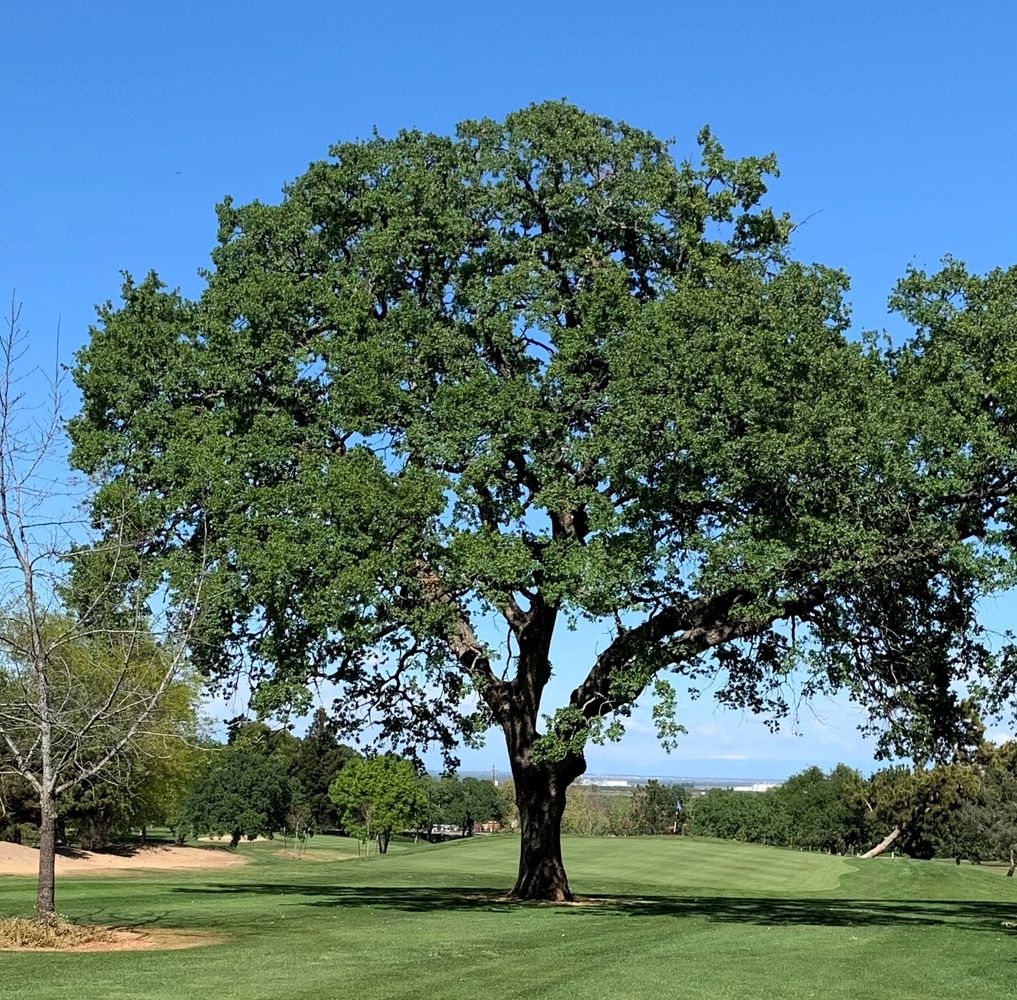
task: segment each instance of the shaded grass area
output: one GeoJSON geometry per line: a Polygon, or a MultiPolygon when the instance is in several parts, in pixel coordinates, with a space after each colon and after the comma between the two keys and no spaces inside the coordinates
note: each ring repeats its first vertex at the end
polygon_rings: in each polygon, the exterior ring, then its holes
{"type": "MultiPolygon", "coordinates": [[[[508,836],[441,845],[395,845],[389,856],[310,863],[278,857],[279,841],[244,845],[254,863],[228,871],[160,873],[63,882],[59,897],[60,912],[81,922],[218,931],[229,936],[228,944],[184,952],[75,955],[0,954],[0,992],[6,999],[33,1000],[72,993],[81,1000],[119,995],[148,1000],[203,998],[419,998],[456,1000],[483,994],[524,998],[788,998],[946,998],[1017,997],[1017,935],[1004,925],[1017,919],[1017,886],[994,871],[902,860],[866,862],[706,840],[572,840],[565,846],[570,878],[585,902],[569,907],[509,904],[500,898],[513,880],[518,842],[508,836]]],[[[28,880],[0,879],[0,914],[28,910],[32,897],[28,880]]],[[[349,856],[357,845],[331,838],[315,838],[313,850],[349,856]]]]}
{"type": "MultiPolygon", "coordinates": [[[[564,911],[587,908],[629,917],[696,918],[740,924],[858,927],[863,926],[942,926],[996,932],[1007,922],[1014,921],[1015,903],[959,900],[936,901],[841,899],[785,899],[770,897],[701,897],[587,895],[571,906],[546,905],[564,911]]],[[[302,897],[305,905],[333,909],[388,909],[411,913],[436,913],[460,911],[506,912],[522,905],[505,897],[504,889],[451,887],[441,889],[376,886],[325,886],[273,883],[181,888],[177,892],[206,895],[215,894],[230,896],[260,894],[269,897],[296,895],[302,897]]],[[[527,904],[542,909],[544,904],[527,904]]]]}

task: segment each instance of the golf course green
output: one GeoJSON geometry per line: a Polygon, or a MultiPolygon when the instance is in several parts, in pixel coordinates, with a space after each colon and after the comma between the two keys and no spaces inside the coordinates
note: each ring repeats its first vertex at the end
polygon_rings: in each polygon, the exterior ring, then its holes
{"type": "MultiPolygon", "coordinates": [[[[869,861],[691,838],[571,839],[564,846],[570,880],[583,902],[567,906],[508,903],[499,896],[513,881],[518,840],[506,834],[432,846],[394,843],[389,855],[357,858],[355,841],[317,836],[302,858],[284,856],[279,840],[242,845],[251,862],[239,868],[64,878],[58,886],[58,911],[76,922],[220,934],[226,941],[186,950],[0,954],[0,996],[5,1000],[132,998],[136,1000],[327,1000],[526,998],[694,998],[698,1000],[836,1000],[983,1000],[1017,997],[1017,884],[996,868],[886,858],[869,861]]],[[[0,876],[0,916],[30,913],[34,897],[31,879],[0,876]]]]}

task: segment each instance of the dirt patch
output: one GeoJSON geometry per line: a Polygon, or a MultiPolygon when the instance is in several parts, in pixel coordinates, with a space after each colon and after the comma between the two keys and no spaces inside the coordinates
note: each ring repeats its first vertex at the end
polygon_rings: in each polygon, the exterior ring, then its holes
{"type": "Polygon", "coordinates": [[[74,953],[149,950],[174,950],[219,944],[227,940],[224,936],[190,931],[166,930],[142,930],[84,925],[61,922],[41,926],[30,920],[11,918],[0,922],[0,952],[65,952],[74,953]]]}
{"type": "MultiPolygon", "coordinates": [[[[222,848],[167,845],[147,845],[100,852],[61,850],[56,858],[56,872],[58,876],[64,875],[113,874],[146,869],[176,870],[236,867],[247,863],[247,858],[222,848]]],[[[38,850],[7,842],[0,842],[0,875],[32,876],[38,871],[38,850]]]]}
{"type": "Polygon", "coordinates": [[[350,861],[355,859],[354,855],[344,853],[336,851],[320,850],[302,853],[286,849],[275,852],[276,856],[291,860],[318,862],[329,862],[350,861]]]}

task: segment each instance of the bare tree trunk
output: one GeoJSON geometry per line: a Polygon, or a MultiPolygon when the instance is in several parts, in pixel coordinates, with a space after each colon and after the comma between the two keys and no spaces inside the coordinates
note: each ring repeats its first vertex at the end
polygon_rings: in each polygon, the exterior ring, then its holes
{"type": "Polygon", "coordinates": [[[564,789],[552,789],[550,781],[544,776],[532,774],[524,781],[516,780],[517,805],[519,810],[521,836],[520,857],[517,881],[510,894],[511,898],[530,900],[571,901],[573,897],[563,864],[561,846],[561,821],[565,804],[564,789]]]}
{"type": "MultiPolygon", "coordinates": [[[[64,523],[58,531],[48,517],[39,518],[40,505],[61,495],[51,488],[49,464],[62,437],[60,373],[51,384],[48,411],[38,414],[36,399],[23,404],[16,367],[26,345],[15,302],[0,337],[0,550],[5,567],[18,570],[18,585],[5,591],[6,611],[0,626],[0,675],[4,682],[4,696],[0,701],[0,754],[40,797],[40,833],[37,917],[49,921],[55,916],[55,846],[61,823],[56,807],[61,795],[96,778],[114,781],[113,766],[141,749],[145,726],[184,667],[190,630],[195,621],[200,589],[196,592],[190,620],[180,627],[171,612],[166,617],[167,634],[161,638],[153,630],[158,617],[142,595],[132,592],[117,555],[127,546],[132,553],[139,550],[138,538],[124,539],[131,514],[110,510],[102,516],[107,536],[92,535],[100,561],[102,577],[89,578],[88,591],[73,584],[72,561],[83,559],[90,547],[64,523]],[[158,650],[161,677],[140,666],[149,645],[158,650]],[[70,560],[64,543],[74,536],[75,560],[70,560]],[[73,607],[63,608],[64,596],[73,596],[73,607]]],[[[100,816],[93,835],[104,845],[109,838],[105,820],[100,816]]]]}
{"type": "Polygon", "coordinates": [[[585,760],[574,753],[561,762],[533,764],[529,746],[524,752],[512,752],[512,764],[521,834],[520,857],[517,881],[509,894],[513,899],[561,902],[574,900],[563,865],[561,843],[561,827],[566,801],[566,789],[571,782],[585,771],[585,760]]]}
{"type": "MultiPolygon", "coordinates": [[[[34,613],[34,609],[30,609],[31,638],[34,662],[37,670],[39,731],[41,779],[37,786],[39,790],[40,815],[39,865],[37,889],[36,918],[41,922],[55,921],[55,859],[57,812],[56,780],[53,771],[53,727],[50,715],[50,684],[44,656],[41,651],[42,640],[34,613]]],[[[26,593],[32,594],[31,575],[26,573],[26,593]]]]}
{"type": "Polygon", "coordinates": [[[1008,870],[1006,874],[1009,877],[1013,877],[1015,872],[1017,869],[1017,855],[1015,855],[1015,850],[1012,846],[1009,853],[1010,857],[1010,862],[1008,870]]]}
{"type": "Polygon", "coordinates": [[[40,827],[39,860],[36,913],[39,921],[47,922],[55,919],[55,858],[56,836],[56,813],[57,809],[55,796],[51,789],[40,794],[40,827]]]}
{"type": "Polygon", "coordinates": [[[876,857],[883,853],[898,840],[902,834],[903,830],[901,826],[896,826],[887,836],[871,849],[860,856],[864,859],[868,859],[876,857]]]}

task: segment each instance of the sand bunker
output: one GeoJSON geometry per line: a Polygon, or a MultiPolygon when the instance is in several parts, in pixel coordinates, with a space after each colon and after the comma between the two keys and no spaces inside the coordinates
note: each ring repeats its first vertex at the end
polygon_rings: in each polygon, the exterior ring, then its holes
{"type": "MultiPolygon", "coordinates": [[[[147,845],[104,852],[91,852],[61,849],[56,860],[56,875],[113,874],[135,870],[154,869],[173,870],[235,867],[247,863],[247,858],[221,848],[160,845],[147,845]]],[[[38,871],[38,850],[7,842],[0,842],[0,875],[32,876],[38,871]]]]}

